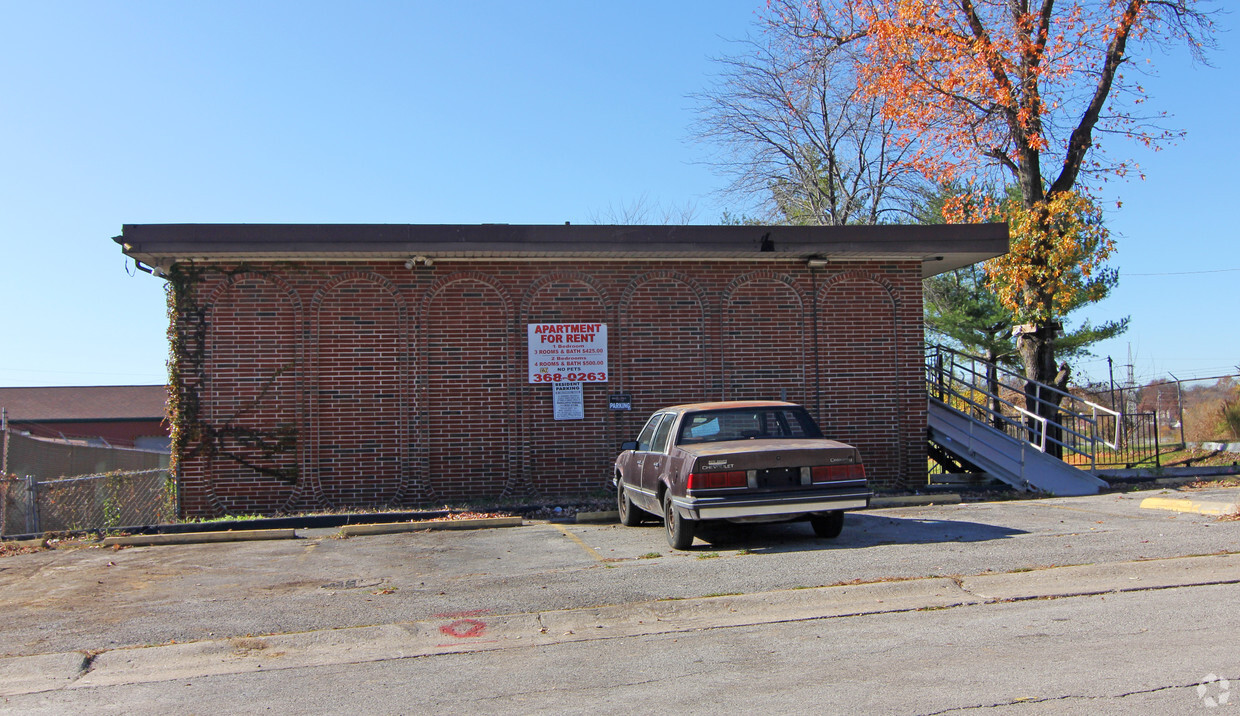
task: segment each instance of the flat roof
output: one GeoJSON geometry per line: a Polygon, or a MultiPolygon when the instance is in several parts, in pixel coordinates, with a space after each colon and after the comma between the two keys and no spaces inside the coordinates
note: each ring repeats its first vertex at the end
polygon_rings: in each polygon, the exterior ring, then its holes
{"type": "Polygon", "coordinates": [[[6,411],[8,419],[14,422],[144,420],[164,419],[168,392],[165,385],[131,385],[127,386],[16,387],[0,387],[0,407],[6,411]]]}
{"type": "Polygon", "coordinates": [[[1009,235],[1006,223],[959,225],[796,226],[624,225],[520,225],[498,224],[462,225],[340,224],[127,224],[115,239],[127,256],[167,272],[175,263],[272,260],[323,261],[430,258],[435,261],[518,260],[799,260],[804,261],[919,260],[924,278],[1001,255],[1008,250],[1009,235]]]}

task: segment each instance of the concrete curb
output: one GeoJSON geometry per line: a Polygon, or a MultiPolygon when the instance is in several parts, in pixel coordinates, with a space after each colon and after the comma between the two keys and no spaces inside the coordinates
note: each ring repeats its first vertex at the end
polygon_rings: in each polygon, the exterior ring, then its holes
{"type": "Polygon", "coordinates": [[[1220,516],[1240,513],[1240,502],[1230,501],[1197,500],[1178,498],[1164,498],[1152,497],[1143,499],[1139,507],[1143,509],[1155,509],[1198,514],[1220,516]]]}
{"type": "Polygon", "coordinates": [[[1212,478],[1225,477],[1240,474],[1240,468],[1233,466],[1199,466],[1193,467],[1132,468],[1098,469],[1095,474],[1104,479],[1153,479],[1157,484],[1164,480],[1183,480],[1187,482],[1212,478]]]}
{"type": "Polygon", "coordinates": [[[55,690],[68,687],[87,665],[87,656],[79,651],[16,657],[0,658],[0,696],[7,696],[55,690]]]}
{"type": "Polygon", "coordinates": [[[487,518],[463,520],[424,521],[393,523],[383,523],[360,525],[350,525],[341,527],[339,534],[346,537],[397,533],[424,530],[464,530],[522,526],[524,522],[521,517],[504,517],[502,518],[487,518]]]}
{"type": "Polygon", "coordinates": [[[577,512],[575,521],[579,524],[619,522],[619,511],[601,511],[599,512],[577,512]]]}
{"type": "Polygon", "coordinates": [[[946,493],[938,495],[919,495],[876,497],[870,499],[870,509],[883,508],[958,504],[962,502],[961,495],[953,493],[946,493]]]}
{"type": "Polygon", "coordinates": [[[161,534],[108,537],[101,541],[102,546],[144,546],[199,543],[289,539],[296,539],[295,529],[272,529],[270,530],[242,530],[192,533],[161,534]]]}
{"type": "Polygon", "coordinates": [[[68,689],[147,683],[214,675],[247,673],[597,640],[862,615],[942,609],[1028,599],[1082,596],[1165,588],[1240,583],[1240,554],[1048,568],[1026,572],[978,575],[956,579],[937,577],[724,596],[506,615],[472,613],[440,616],[436,619],[380,625],[108,650],[88,659],[81,651],[0,659],[0,697],[68,689]]]}
{"type": "Polygon", "coordinates": [[[1023,572],[978,575],[961,579],[961,586],[969,593],[988,600],[1003,601],[1078,596],[1217,584],[1240,583],[1240,554],[1221,554],[1201,557],[1184,557],[1121,563],[1106,563],[1048,568],[1023,572]]]}

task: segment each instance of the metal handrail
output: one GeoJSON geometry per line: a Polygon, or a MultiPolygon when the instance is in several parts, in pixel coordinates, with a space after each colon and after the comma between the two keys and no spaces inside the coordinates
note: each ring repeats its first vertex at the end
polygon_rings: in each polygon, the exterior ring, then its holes
{"type": "Polygon", "coordinates": [[[976,412],[974,419],[985,419],[1016,428],[1017,437],[1041,452],[1045,452],[1048,440],[1071,452],[1089,460],[1090,468],[1094,470],[1099,444],[1116,450],[1120,440],[1121,413],[1078,397],[1056,387],[1028,379],[1023,375],[971,355],[942,346],[929,345],[926,354],[926,379],[930,394],[947,403],[946,397],[951,396],[971,406],[976,412]],[[1054,405],[1060,420],[1054,422],[991,391],[989,383],[992,371],[1001,388],[1006,385],[1011,390],[1018,390],[1009,385],[1013,382],[1025,385],[1024,395],[1039,405],[1054,405]],[[1115,428],[1113,437],[1109,442],[1100,427],[1101,419],[1114,418],[1115,428]],[[1029,420],[1028,424],[1013,418],[1003,412],[1005,406],[1029,420]],[[1058,427],[1061,438],[1049,437],[1049,425],[1058,427]],[[972,397],[980,394],[985,400],[981,404],[972,397]],[[1078,430],[1063,423],[1070,423],[1082,428],[1078,430]],[[1077,445],[1088,445],[1087,450],[1077,445]]]}

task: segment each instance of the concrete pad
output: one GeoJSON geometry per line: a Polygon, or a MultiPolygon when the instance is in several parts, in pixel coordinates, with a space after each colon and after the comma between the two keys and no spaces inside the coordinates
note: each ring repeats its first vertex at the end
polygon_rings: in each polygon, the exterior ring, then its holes
{"type": "Polygon", "coordinates": [[[68,676],[77,674],[84,659],[79,653],[13,658],[8,673],[0,672],[0,694],[13,695],[63,688],[86,688],[347,663],[356,663],[451,653],[699,630],[703,629],[978,604],[981,600],[964,593],[952,579],[932,578],[720,597],[660,601],[618,606],[512,615],[446,614],[435,620],[112,650],[99,654],[80,678],[70,682],[68,676]],[[53,677],[34,679],[21,675],[43,672],[45,663],[59,665],[53,677]]]}
{"type": "Polygon", "coordinates": [[[354,525],[348,525],[340,528],[339,533],[345,537],[398,533],[431,529],[438,530],[467,530],[522,526],[523,522],[522,517],[505,517],[462,520],[424,521],[354,525]]]}
{"type": "Polygon", "coordinates": [[[1075,596],[1176,587],[1231,583],[1240,583],[1240,554],[1223,554],[1198,557],[1189,557],[1135,562],[1109,563],[1061,567],[1003,574],[988,574],[965,577],[960,581],[964,590],[978,597],[994,600],[1010,600],[1075,596]]]}
{"type": "Polygon", "coordinates": [[[590,512],[580,512],[576,514],[576,521],[578,524],[599,523],[611,523],[619,521],[619,511],[612,511],[590,512]]]}
{"type": "Polygon", "coordinates": [[[932,577],[670,600],[649,601],[600,607],[494,615],[484,610],[443,614],[427,619],[370,626],[319,629],[265,636],[249,636],[108,650],[89,660],[79,651],[0,659],[0,697],[108,685],[151,683],[201,676],[248,673],[312,666],[386,661],[394,659],[607,639],[909,611],[969,607],[1008,600],[1065,597],[1240,582],[1240,555],[1221,555],[1046,568],[1029,571],[956,578],[932,577]]]}
{"type": "Polygon", "coordinates": [[[815,619],[955,606],[981,603],[979,599],[965,593],[951,579],[931,578],[751,594],[649,602],[641,604],[550,612],[541,614],[541,621],[550,637],[559,641],[606,637],[629,636],[815,619]]]}
{"type": "Polygon", "coordinates": [[[296,538],[295,529],[254,530],[236,530],[208,532],[141,535],[108,537],[101,541],[102,546],[122,545],[127,546],[142,546],[220,542],[290,539],[296,538]]]}
{"type": "Polygon", "coordinates": [[[80,652],[69,652],[20,657],[0,658],[0,697],[58,689],[66,687],[81,673],[87,662],[87,656],[80,652]]]}
{"type": "Polygon", "coordinates": [[[938,505],[960,504],[962,500],[959,494],[948,493],[939,495],[919,495],[875,497],[870,500],[870,509],[879,508],[938,505]]]}

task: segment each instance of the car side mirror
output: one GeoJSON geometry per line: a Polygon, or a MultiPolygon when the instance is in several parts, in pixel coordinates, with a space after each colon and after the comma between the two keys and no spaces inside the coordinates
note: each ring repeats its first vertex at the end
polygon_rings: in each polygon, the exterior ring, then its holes
{"type": "Polygon", "coordinates": [[[621,444],[621,450],[623,451],[636,450],[639,444],[635,441],[627,441],[621,444]]]}

